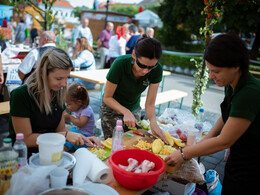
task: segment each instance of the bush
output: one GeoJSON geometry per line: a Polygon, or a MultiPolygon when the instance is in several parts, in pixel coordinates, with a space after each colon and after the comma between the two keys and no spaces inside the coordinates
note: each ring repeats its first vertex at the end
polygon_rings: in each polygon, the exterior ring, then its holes
{"type": "Polygon", "coordinates": [[[256,65],[250,65],[249,68],[249,70],[256,71],[260,72],[260,66],[256,65]]]}
{"type": "Polygon", "coordinates": [[[203,60],[202,57],[194,56],[190,56],[174,54],[163,53],[162,58],[161,56],[160,63],[163,65],[165,65],[169,67],[178,67],[178,66],[182,68],[183,69],[187,68],[191,70],[195,70],[195,66],[194,62],[191,62],[190,59],[193,58],[197,61],[200,62],[203,60]]]}
{"type": "MultiPolygon", "coordinates": [[[[195,70],[196,67],[195,66],[194,62],[191,62],[190,59],[193,58],[199,63],[203,60],[202,56],[193,56],[181,55],[175,54],[163,53],[163,54],[160,60],[159,60],[162,65],[165,65],[169,67],[180,67],[183,69],[187,68],[190,70],[195,70]]],[[[260,72],[260,66],[254,65],[250,65],[249,68],[249,70],[256,71],[260,72]]]]}

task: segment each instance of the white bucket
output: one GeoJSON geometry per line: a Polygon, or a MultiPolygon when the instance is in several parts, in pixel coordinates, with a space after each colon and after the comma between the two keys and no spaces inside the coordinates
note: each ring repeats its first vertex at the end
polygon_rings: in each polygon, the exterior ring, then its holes
{"type": "Polygon", "coordinates": [[[39,152],[40,164],[43,165],[60,165],[62,159],[62,155],[65,141],[65,137],[62,135],[58,133],[44,133],[46,134],[41,134],[37,139],[37,143],[39,146],[39,152]]]}

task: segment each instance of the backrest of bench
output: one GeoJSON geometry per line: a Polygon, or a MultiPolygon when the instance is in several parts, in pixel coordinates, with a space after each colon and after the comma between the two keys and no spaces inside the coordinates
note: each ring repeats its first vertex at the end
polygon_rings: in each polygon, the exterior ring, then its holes
{"type": "MultiPolygon", "coordinates": [[[[157,92],[156,102],[155,100],[155,105],[157,105],[165,103],[179,99],[183,98],[189,95],[188,94],[188,93],[183,91],[172,89],[174,90],[169,90],[158,93],[157,92]]],[[[140,101],[140,105],[143,110],[145,107],[146,96],[142,96],[140,101]]]]}
{"type": "Polygon", "coordinates": [[[0,115],[3,114],[8,114],[10,111],[9,101],[4,101],[6,102],[1,102],[0,105],[0,115]]]}

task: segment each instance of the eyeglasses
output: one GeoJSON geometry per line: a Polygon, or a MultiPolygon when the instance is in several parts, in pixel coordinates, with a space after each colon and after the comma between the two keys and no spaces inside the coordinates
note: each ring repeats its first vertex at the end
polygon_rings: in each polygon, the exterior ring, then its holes
{"type": "Polygon", "coordinates": [[[149,66],[141,64],[138,60],[136,55],[136,62],[139,67],[143,69],[147,69],[151,70],[157,67],[158,66],[158,62],[153,66],[149,66]]]}

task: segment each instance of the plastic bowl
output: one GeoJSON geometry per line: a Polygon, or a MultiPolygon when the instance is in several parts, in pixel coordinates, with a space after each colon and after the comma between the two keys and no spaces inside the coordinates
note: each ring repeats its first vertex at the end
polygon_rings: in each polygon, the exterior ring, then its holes
{"type": "Polygon", "coordinates": [[[112,168],[114,177],[119,184],[129,189],[138,190],[150,188],[152,186],[156,183],[160,175],[164,172],[165,168],[165,164],[163,160],[154,154],[150,152],[144,150],[136,149],[127,149],[125,150],[117,151],[110,156],[109,159],[109,163],[112,168]],[[119,167],[118,164],[125,165],[125,166],[129,165],[127,159],[132,158],[137,160],[139,164],[144,160],[148,160],[155,163],[155,167],[152,172],[146,173],[135,173],[127,171],[119,167]]]}

